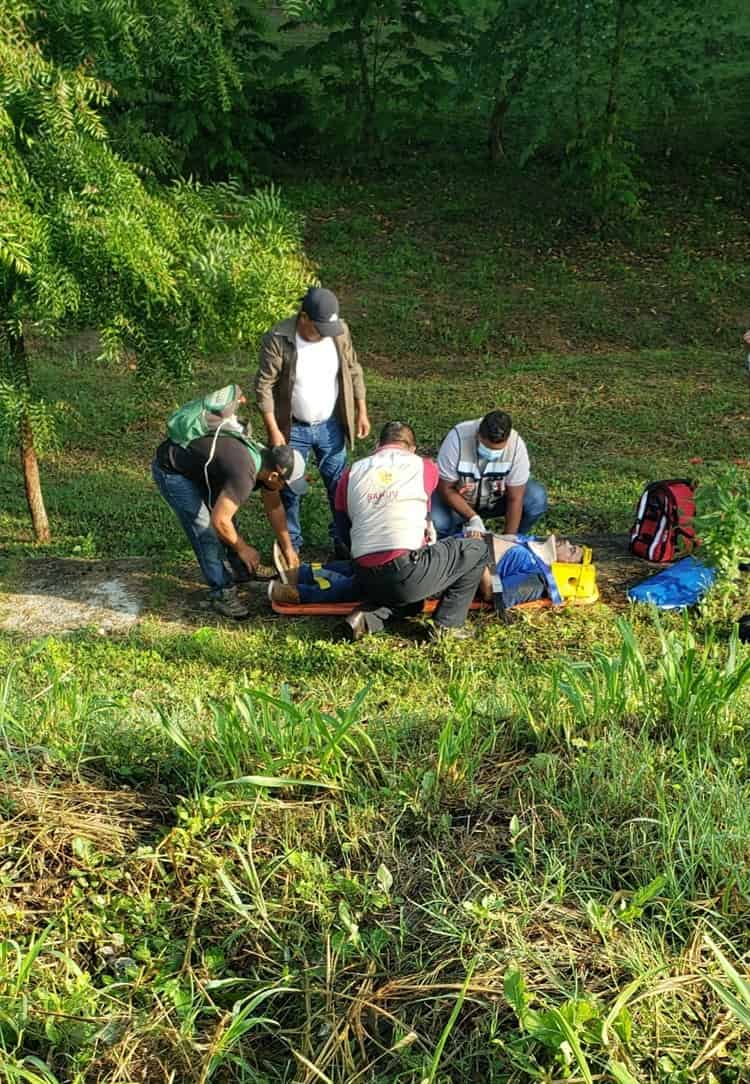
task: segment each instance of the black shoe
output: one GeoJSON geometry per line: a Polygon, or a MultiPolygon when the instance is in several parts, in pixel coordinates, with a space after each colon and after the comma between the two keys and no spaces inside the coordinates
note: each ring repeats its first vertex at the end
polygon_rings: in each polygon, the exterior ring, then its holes
{"type": "Polygon", "coordinates": [[[750,614],[739,617],[738,630],[739,640],[744,643],[750,643],[750,614]]]}
{"type": "Polygon", "coordinates": [[[472,628],[466,625],[455,627],[444,626],[436,623],[432,625],[430,633],[430,638],[432,642],[441,642],[447,640],[467,641],[475,638],[475,634],[472,628]]]}
{"type": "Polygon", "coordinates": [[[352,642],[356,642],[368,635],[370,631],[367,626],[366,616],[363,610],[356,610],[346,617],[341,627],[341,631],[344,638],[352,642]]]}

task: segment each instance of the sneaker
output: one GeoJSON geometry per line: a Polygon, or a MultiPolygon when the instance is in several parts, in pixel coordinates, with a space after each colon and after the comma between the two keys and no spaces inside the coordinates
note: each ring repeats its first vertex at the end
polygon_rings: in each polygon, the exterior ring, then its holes
{"type": "Polygon", "coordinates": [[[301,600],[299,592],[294,585],[282,583],[279,579],[274,579],[268,585],[268,597],[271,602],[285,604],[299,605],[301,600]]]}
{"type": "Polygon", "coordinates": [[[223,616],[231,617],[236,620],[246,620],[250,615],[250,610],[240,599],[236,586],[231,586],[223,589],[213,596],[211,600],[212,607],[215,611],[223,616]]]}
{"type": "Polygon", "coordinates": [[[347,616],[341,626],[341,632],[344,637],[352,642],[357,642],[370,634],[367,624],[365,612],[361,610],[356,610],[347,616]]]}
{"type": "Polygon", "coordinates": [[[430,633],[430,638],[432,642],[440,642],[448,640],[467,641],[475,638],[475,634],[473,629],[466,625],[455,627],[449,627],[434,623],[431,628],[430,633]]]}

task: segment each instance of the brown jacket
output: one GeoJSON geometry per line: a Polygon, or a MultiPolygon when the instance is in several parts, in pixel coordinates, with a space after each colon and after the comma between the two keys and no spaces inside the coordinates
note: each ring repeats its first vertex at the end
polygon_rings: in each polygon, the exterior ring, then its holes
{"type": "MultiPolygon", "coordinates": [[[[277,324],[262,337],[259,368],[255,380],[256,403],[262,412],[273,411],[278,425],[286,440],[290,439],[292,391],[296,372],[297,352],[295,340],[297,317],[293,316],[277,324]]],[[[340,359],[339,390],[336,413],[344,427],[349,446],[353,448],[356,435],[356,423],[355,400],[366,398],[363,370],[357,359],[348,327],[344,325],[344,333],[333,338],[340,359]]]]}

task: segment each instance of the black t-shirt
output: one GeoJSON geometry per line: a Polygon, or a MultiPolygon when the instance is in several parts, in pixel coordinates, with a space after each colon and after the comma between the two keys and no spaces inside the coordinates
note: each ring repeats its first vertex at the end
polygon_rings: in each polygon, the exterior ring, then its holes
{"type": "Polygon", "coordinates": [[[210,495],[206,490],[204,470],[211,452],[214,436],[205,436],[192,441],[186,449],[168,439],[157,448],[156,461],[166,471],[181,474],[200,486],[212,506],[222,492],[238,506],[245,504],[256,484],[257,470],[249,449],[239,440],[230,436],[221,436],[217,439],[213,457],[208,468],[208,478],[210,485],[210,495]]]}

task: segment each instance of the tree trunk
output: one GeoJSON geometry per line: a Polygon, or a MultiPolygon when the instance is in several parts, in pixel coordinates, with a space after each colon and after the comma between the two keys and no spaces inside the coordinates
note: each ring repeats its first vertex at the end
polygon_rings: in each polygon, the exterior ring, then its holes
{"type": "Polygon", "coordinates": [[[360,73],[360,94],[363,108],[361,136],[364,147],[369,151],[373,148],[377,140],[376,133],[375,103],[373,89],[371,85],[364,31],[361,15],[357,14],[353,20],[353,28],[360,73]]]}
{"type": "Polygon", "coordinates": [[[526,65],[521,65],[504,85],[497,88],[492,112],[490,117],[487,140],[489,157],[492,162],[496,162],[505,156],[504,141],[504,126],[507,113],[515,97],[519,92],[526,78],[527,70],[526,65]]]}
{"type": "MultiPolygon", "coordinates": [[[[51,539],[50,529],[41,489],[38,462],[35,449],[33,430],[28,409],[24,406],[19,428],[20,455],[28,507],[30,512],[36,541],[42,543],[48,543],[51,539]]],[[[9,340],[12,370],[16,379],[28,390],[30,384],[30,376],[26,351],[23,336],[10,335],[9,340]]]]}
{"type": "Polygon", "coordinates": [[[615,37],[610,64],[610,76],[607,100],[604,117],[604,132],[607,145],[613,145],[617,119],[619,84],[621,65],[625,45],[627,0],[619,0],[616,16],[615,31],[615,37]]]}
{"type": "Polygon", "coordinates": [[[33,435],[28,416],[22,418],[20,445],[21,457],[27,501],[32,520],[36,541],[42,543],[50,543],[51,537],[48,520],[41,489],[37,457],[34,446],[33,435]]]}
{"type": "Polygon", "coordinates": [[[582,0],[579,0],[576,6],[574,42],[575,40],[575,79],[574,84],[576,127],[576,135],[579,142],[583,137],[582,88],[582,82],[584,77],[583,68],[583,13],[582,0]]]}
{"type": "Polygon", "coordinates": [[[490,161],[494,163],[505,157],[505,153],[503,141],[505,116],[510,104],[510,99],[506,96],[501,98],[496,98],[490,118],[488,133],[488,150],[490,161]]]}

